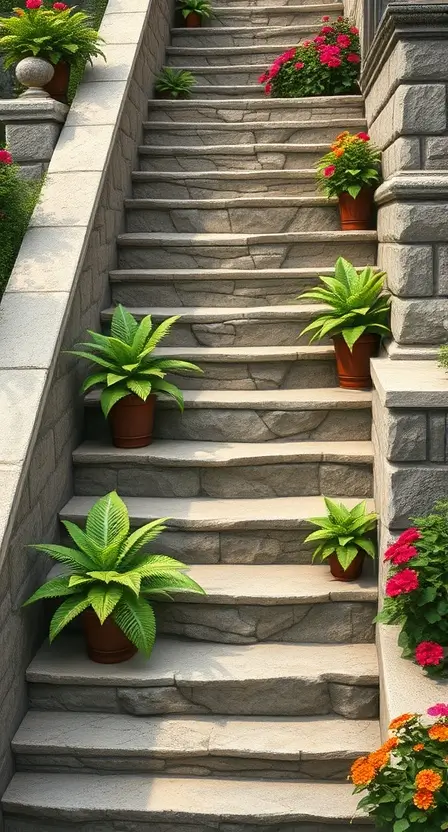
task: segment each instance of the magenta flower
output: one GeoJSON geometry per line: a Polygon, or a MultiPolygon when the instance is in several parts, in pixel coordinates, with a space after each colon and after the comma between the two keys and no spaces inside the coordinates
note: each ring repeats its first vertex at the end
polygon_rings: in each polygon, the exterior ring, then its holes
{"type": "Polygon", "coordinates": [[[444,650],[442,646],[435,642],[423,642],[418,645],[415,652],[415,657],[418,664],[423,667],[428,666],[438,666],[444,659],[444,650]]]}
{"type": "Polygon", "coordinates": [[[41,8],[43,4],[43,0],[26,0],[26,8],[32,10],[41,8]]]}
{"type": "Polygon", "coordinates": [[[396,543],[387,550],[384,556],[384,561],[389,561],[396,566],[405,564],[414,557],[418,556],[418,552],[416,548],[407,544],[403,545],[396,543]]]}
{"type": "Polygon", "coordinates": [[[55,2],[53,5],[53,9],[57,11],[64,11],[68,9],[69,7],[68,5],[62,2],[55,2]]]}
{"type": "Polygon", "coordinates": [[[439,703],[427,709],[427,715],[435,717],[444,717],[448,716],[448,704],[439,703]]]}
{"type": "Polygon", "coordinates": [[[330,165],[324,169],[323,174],[326,178],[329,178],[333,176],[336,170],[336,168],[334,165],[330,165]]]}
{"type": "Polygon", "coordinates": [[[349,53],[347,56],[347,61],[351,63],[358,64],[362,61],[359,55],[355,53],[349,53]]]}
{"type": "Polygon", "coordinates": [[[386,595],[389,597],[394,597],[411,592],[419,587],[419,581],[417,572],[412,569],[404,569],[403,571],[389,578],[386,584],[386,595]]]}
{"type": "MultiPolygon", "coordinates": [[[[409,544],[415,542],[421,538],[421,534],[419,530],[415,527],[411,527],[402,533],[399,537],[396,542],[398,544],[409,544]]],[[[362,134],[358,134],[359,138],[363,138],[362,134]]],[[[370,137],[367,137],[367,140],[370,140],[370,137]]]]}
{"type": "Polygon", "coordinates": [[[300,70],[304,68],[304,63],[300,61],[295,64],[295,68],[298,70],[300,70]]]}
{"type": "Polygon", "coordinates": [[[13,158],[10,152],[6,150],[2,149],[0,149],[0,164],[9,165],[13,164],[13,158]]]}
{"type": "Polygon", "coordinates": [[[351,40],[349,36],[345,34],[339,34],[336,40],[338,45],[343,48],[348,48],[351,44],[351,40]]]}

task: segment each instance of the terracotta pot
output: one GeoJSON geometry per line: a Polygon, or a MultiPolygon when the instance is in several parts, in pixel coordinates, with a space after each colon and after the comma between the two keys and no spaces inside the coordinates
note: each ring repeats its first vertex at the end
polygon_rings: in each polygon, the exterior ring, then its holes
{"type": "Polygon", "coordinates": [[[67,103],[68,95],[68,90],[70,78],[70,65],[63,61],[61,61],[54,66],[54,75],[50,82],[44,87],[51,97],[63,103],[67,103]]]}
{"type": "Polygon", "coordinates": [[[379,348],[380,339],[379,335],[373,334],[367,334],[360,337],[354,345],[351,352],[341,335],[333,337],[338,375],[339,377],[339,386],[346,389],[369,389],[373,386],[370,373],[370,359],[377,355],[379,348]]]}
{"type": "Polygon", "coordinates": [[[202,16],[196,12],[190,12],[185,19],[185,26],[188,28],[198,28],[202,26],[202,16]]]}
{"type": "Polygon", "coordinates": [[[331,555],[328,560],[329,560],[331,574],[339,581],[346,582],[355,581],[361,576],[365,554],[361,550],[350,565],[345,571],[339,562],[336,554],[331,555]]]}
{"type": "Polygon", "coordinates": [[[97,663],[106,664],[114,664],[126,661],[137,653],[137,649],[130,641],[115,623],[111,617],[107,618],[102,626],[97,616],[93,610],[88,609],[82,615],[82,621],[84,633],[86,641],[88,655],[91,660],[97,663]]]}
{"type": "Polygon", "coordinates": [[[110,412],[109,416],[114,446],[122,448],[140,448],[151,444],[153,430],[156,396],[151,394],[145,402],[136,395],[131,394],[122,399],[113,406],[110,412]]]}
{"type": "Polygon", "coordinates": [[[369,230],[372,226],[373,204],[373,190],[370,188],[363,188],[357,198],[355,199],[345,192],[339,195],[339,204],[341,227],[342,230],[369,230]]]}

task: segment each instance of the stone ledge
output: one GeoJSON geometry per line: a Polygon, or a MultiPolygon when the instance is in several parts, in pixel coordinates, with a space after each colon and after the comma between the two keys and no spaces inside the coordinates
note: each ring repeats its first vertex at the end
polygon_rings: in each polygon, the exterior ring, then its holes
{"type": "Polygon", "coordinates": [[[375,193],[375,202],[380,206],[391,202],[419,200],[426,201],[447,201],[448,187],[448,172],[438,171],[413,170],[412,172],[398,172],[379,186],[375,193]]]}
{"type": "Polygon", "coordinates": [[[433,361],[406,361],[398,365],[385,358],[372,359],[371,367],[374,384],[382,405],[389,408],[418,409],[448,409],[448,374],[433,361]]]}
{"type": "Polygon", "coordinates": [[[51,98],[43,98],[30,99],[26,98],[21,98],[4,100],[0,100],[0,121],[4,121],[21,123],[36,122],[40,123],[45,122],[60,124],[64,122],[69,109],[67,105],[61,103],[51,98]]]}

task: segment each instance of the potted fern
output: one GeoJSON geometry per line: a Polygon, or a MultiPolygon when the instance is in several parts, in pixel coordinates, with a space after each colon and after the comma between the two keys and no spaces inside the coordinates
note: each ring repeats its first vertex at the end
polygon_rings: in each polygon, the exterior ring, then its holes
{"type": "Polygon", "coordinates": [[[318,277],[324,285],[302,293],[298,299],[310,299],[326,304],[329,308],[320,314],[300,334],[313,333],[310,343],[328,336],[333,339],[340,387],[351,389],[366,389],[371,388],[370,359],[377,354],[381,338],[390,334],[389,322],[390,300],[383,292],[387,275],[370,267],[358,272],[353,265],[343,258],[339,258],[336,263],[334,277],[326,276],[318,277]]]}
{"type": "Polygon", "coordinates": [[[192,88],[194,84],[194,76],[189,71],[177,69],[169,67],[165,67],[161,71],[158,76],[155,83],[155,90],[156,98],[161,99],[187,99],[190,97],[192,88]]]}
{"type": "Polygon", "coordinates": [[[30,597],[25,605],[45,599],[64,599],[52,617],[49,633],[50,643],[74,619],[81,616],[89,656],[95,663],[110,664],[126,661],[139,650],[149,656],[155,643],[156,625],[153,609],[148,599],[170,598],[170,592],[186,591],[204,594],[204,590],[182,571],[187,568],[184,564],[168,556],[147,554],[141,551],[165,529],[164,520],[155,520],[131,533],[127,508],[115,491],[97,501],[88,513],[85,531],[69,521],[62,521],[75,546],[69,547],[52,544],[39,544],[32,547],[43,552],[62,565],[61,574],[51,578],[30,597]]]}
{"type": "Polygon", "coordinates": [[[145,447],[151,443],[156,397],[161,393],[175,399],[182,412],[184,404],[182,392],[176,385],[165,380],[166,374],[186,371],[202,373],[202,369],[187,361],[154,356],[154,350],[181,316],[171,316],[154,329],[151,316],[145,316],[140,323],[121,305],[117,305],[112,318],[110,336],[88,331],[92,341],[76,345],[87,349],[70,351],[71,354],[85,359],[99,366],[99,370],[87,376],[80,391],[84,393],[94,387],[101,387],[101,406],[105,417],[110,419],[114,444],[118,447],[127,448],[145,447]]]}
{"type": "Polygon", "coordinates": [[[329,561],[331,573],[337,580],[347,582],[356,580],[361,576],[364,559],[366,554],[373,558],[376,556],[376,546],[369,534],[375,529],[378,514],[367,512],[365,500],[350,510],[341,503],[336,503],[328,498],[324,498],[328,513],[326,517],[310,518],[309,522],[318,527],[318,531],[314,531],[306,538],[305,542],[318,542],[317,547],[313,555],[313,561],[318,558],[329,561]]]}
{"type": "Polygon", "coordinates": [[[196,28],[201,27],[203,18],[208,18],[211,14],[211,5],[209,0],[179,0],[179,10],[185,21],[185,26],[189,28],[196,28]]]}
{"type": "Polygon", "coordinates": [[[23,59],[36,58],[44,59],[54,67],[53,77],[44,88],[51,96],[66,103],[71,66],[82,66],[96,56],[105,57],[100,48],[101,39],[97,31],[90,26],[91,18],[87,14],[61,2],[56,2],[49,6],[45,5],[44,0],[27,0],[25,9],[17,8],[12,16],[0,18],[0,50],[4,55],[4,68],[19,64],[23,59]]]}

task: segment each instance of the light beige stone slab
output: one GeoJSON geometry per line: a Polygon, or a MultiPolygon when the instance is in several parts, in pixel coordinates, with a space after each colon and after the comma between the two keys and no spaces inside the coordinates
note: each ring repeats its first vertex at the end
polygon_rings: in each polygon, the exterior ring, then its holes
{"type": "Polygon", "coordinates": [[[108,44],[131,44],[135,45],[139,40],[144,25],[147,9],[147,2],[146,8],[139,11],[126,10],[114,12],[104,16],[101,28],[101,35],[108,44]]]}
{"type": "Polygon", "coordinates": [[[0,368],[48,369],[51,364],[58,339],[68,299],[65,292],[29,292],[25,293],[6,293],[2,300],[0,315],[0,368]]]}
{"type": "Polygon", "coordinates": [[[393,362],[385,358],[380,358],[372,360],[372,369],[375,386],[380,398],[381,403],[387,407],[396,408],[424,409],[439,408],[447,409],[448,395],[448,375],[446,371],[439,367],[436,361],[411,361],[393,362]]]}
{"type": "Polygon", "coordinates": [[[114,125],[98,125],[94,126],[76,125],[65,127],[61,135],[55,152],[49,165],[48,174],[87,171],[91,172],[98,171],[102,172],[105,168],[109,154],[110,147],[114,134],[114,125]]]}
{"type": "Polygon", "coordinates": [[[76,97],[69,112],[66,123],[68,126],[81,125],[115,125],[123,104],[123,99],[126,88],[126,81],[111,81],[106,83],[97,81],[82,83],[78,89],[76,97]]]}
{"type": "Polygon", "coordinates": [[[28,437],[33,428],[35,415],[39,409],[42,398],[46,375],[45,370],[17,369],[2,369],[0,373],[0,387],[1,391],[0,406],[0,463],[17,464],[23,462],[28,448],[28,437]]]}
{"type": "Polygon", "coordinates": [[[79,264],[86,238],[86,230],[82,227],[48,227],[42,226],[28,229],[23,240],[20,253],[13,270],[5,294],[33,292],[51,293],[62,292],[70,292],[73,284],[73,278],[79,264]],[[61,267],[61,249],[64,253],[64,263],[61,267]]]}

